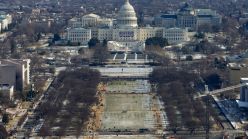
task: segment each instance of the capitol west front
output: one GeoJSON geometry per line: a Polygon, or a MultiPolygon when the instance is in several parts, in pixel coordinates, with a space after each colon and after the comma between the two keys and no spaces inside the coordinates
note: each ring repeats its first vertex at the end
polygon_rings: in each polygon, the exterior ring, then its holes
{"type": "Polygon", "coordinates": [[[86,15],[81,18],[74,18],[69,21],[69,28],[67,29],[66,38],[69,41],[73,43],[87,44],[90,39],[95,37],[101,41],[106,40],[108,41],[108,48],[112,51],[142,51],[145,47],[145,43],[146,39],[153,37],[162,37],[167,39],[170,44],[178,44],[189,40],[188,33],[187,29],[177,28],[152,27],[149,26],[145,27],[138,27],[136,13],[133,7],[129,2],[129,0],[125,0],[124,5],[120,9],[118,14],[117,19],[102,18],[99,16],[94,14],[90,14],[86,15]]]}

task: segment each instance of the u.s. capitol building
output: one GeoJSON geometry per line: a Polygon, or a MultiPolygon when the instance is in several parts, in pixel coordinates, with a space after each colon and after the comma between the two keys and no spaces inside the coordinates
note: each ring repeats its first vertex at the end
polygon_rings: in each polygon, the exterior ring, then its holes
{"type": "Polygon", "coordinates": [[[97,15],[93,14],[84,15],[83,17],[79,18],[74,18],[69,21],[69,28],[67,29],[66,38],[69,41],[73,43],[87,44],[91,38],[97,38],[101,41],[106,40],[108,41],[108,46],[114,49],[124,50],[137,49],[141,49],[144,47],[144,43],[147,38],[156,37],[162,37],[167,39],[170,44],[177,44],[185,42],[189,40],[188,33],[188,29],[178,28],[152,27],[148,26],[144,27],[139,27],[137,23],[137,18],[136,13],[133,7],[129,2],[129,0],[125,0],[124,5],[120,9],[118,15],[116,19],[103,18],[97,15]],[[137,46],[136,48],[132,47],[137,46]]]}

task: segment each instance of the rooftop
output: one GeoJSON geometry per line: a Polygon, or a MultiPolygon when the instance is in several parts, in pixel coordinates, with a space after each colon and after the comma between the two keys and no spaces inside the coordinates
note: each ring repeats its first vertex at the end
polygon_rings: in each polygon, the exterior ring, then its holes
{"type": "Polygon", "coordinates": [[[100,18],[100,16],[92,13],[90,14],[84,15],[83,18],[100,18]]]}

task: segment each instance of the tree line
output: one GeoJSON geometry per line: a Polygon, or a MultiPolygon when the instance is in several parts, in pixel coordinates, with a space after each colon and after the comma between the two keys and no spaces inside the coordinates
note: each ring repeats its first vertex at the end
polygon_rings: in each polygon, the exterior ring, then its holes
{"type": "MultiPolygon", "coordinates": [[[[196,74],[183,70],[172,68],[171,69],[165,68],[157,68],[150,74],[150,79],[151,83],[157,84],[157,93],[161,96],[163,103],[164,101],[165,110],[169,120],[169,124],[170,128],[175,130],[179,128],[185,128],[194,130],[197,129],[203,129],[207,125],[206,120],[205,106],[205,102],[201,100],[196,100],[193,98],[196,93],[194,86],[195,82],[198,82],[199,78],[196,74]]],[[[215,110],[211,108],[211,116],[214,116],[214,119],[218,117],[215,110]]],[[[210,121],[210,125],[213,126],[213,121],[210,121]]]]}
{"type": "Polygon", "coordinates": [[[62,136],[66,134],[70,126],[70,130],[74,130],[75,136],[80,134],[84,129],[85,125],[88,120],[90,116],[91,111],[90,109],[93,104],[98,103],[98,99],[96,97],[97,90],[97,86],[100,81],[100,72],[86,68],[81,68],[83,69],[78,69],[63,71],[59,74],[56,80],[52,85],[54,89],[50,92],[46,102],[42,103],[39,109],[40,116],[44,118],[45,122],[43,126],[40,131],[40,136],[47,136],[51,135],[62,136]],[[59,130],[52,130],[53,127],[59,127],[59,130]]]}

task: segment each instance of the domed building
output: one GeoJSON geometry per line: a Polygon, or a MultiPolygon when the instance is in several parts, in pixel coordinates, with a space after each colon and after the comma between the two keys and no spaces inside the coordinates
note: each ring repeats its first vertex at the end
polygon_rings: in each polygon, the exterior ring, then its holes
{"type": "Polygon", "coordinates": [[[125,0],[125,4],[120,8],[117,19],[117,24],[119,28],[131,28],[129,27],[133,28],[138,27],[137,22],[136,12],[135,11],[133,7],[129,2],[129,0],[125,0]]]}
{"type": "Polygon", "coordinates": [[[104,19],[94,14],[90,14],[85,16],[83,16],[81,20],[72,20],[72,25],[74,24],[76,25],[67,29],[67,33],[66,37],[67,41],[74,43],[81,44],[86,44],[87,46],[88,41],[92,38],[96,38],[101,41],[108,40],[108,49],[111,51],[143,51],[145,48],[145,43],[146,39],[153,37],[161,37],[166,38],[170,44],[177,44],[188,40],[187,29],[173,28],[166,29],[165,27],[153,27],[149,26],[143,27],[138,27],[136,13],[133,6],[129,2],[129,0],[125,0],[124,5],[122,5],[117,15],[116,19],[104,19]],[[77,21],[82,21],[81,23],[77,23],[77,21]]]}

